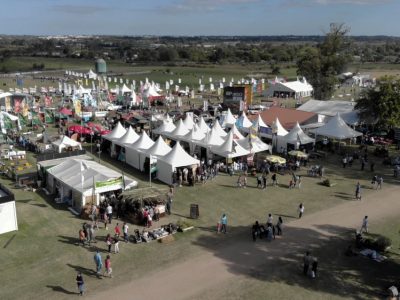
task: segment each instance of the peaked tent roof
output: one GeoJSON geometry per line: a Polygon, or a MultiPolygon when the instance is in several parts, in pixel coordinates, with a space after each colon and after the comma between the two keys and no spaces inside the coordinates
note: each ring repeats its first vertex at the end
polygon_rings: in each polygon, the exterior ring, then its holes
{"type": "Polygon", "coordinates": [[[257,119],[256,119],[258,123],[258,127],[263,127],[268,128],[270,127],[266,124],[265,123],[262,118],[260,114],[258,114],[257,119]]]}
{"type": "Polygon", "coordinates": [[[183,119],[180,119],[176,127],[173,131],[165,133],[163,134],[173,139],[180,138],[187,134],[189,131],[189,130],[184,124],[182,120],[183,119]]]}
{"type": "Polygon", "coordinates": [[[213,131],[217,134],[222,137],[225,137],[227,134],[222,128],[219,122],[217,121],[219,120],[215,120],[214,124],[211,130],[212,131],[213,131]]]}
{"type": "Polygon", "coordinates": [[[245,138],[244,137],[237,128],[235,124],[233,124],[233,126],[230,130],[228,134],[228,136],[231,131],[233,134],[233,138],[236,140],[241,139],[245,138]]]}
{"type": "Polygon", "coordinates": [[[229,108],[228,108],[227,112],[223,121],[223,124],[221,124],[225,127],[230,127],[236,123],[236,119],[232,114],[229,108]]]}
{"type": "Polygon", "coordinates": [[[278,118],[276,118],[271,127],[272,127],[272,132],[277,134],[277,136],[284,136],[288,134],[288,131],[284,128],[283,127],[280,122],[278,118]]]}
{"type": "Polygon", "coordinates": [[[207,133],[211,130],[209,126],[206,123],[203,117],[200,117],[200,120],[198,124],[199,129],[205,133],[207,133]]]}
{"type": "Polygon", "coordinates": [[[312,132],[312,133],[330,138],[344,139],[356,137],[362,135],[362,133],[356,131],[349,127],[340,116],[339,112],[335,117],[331,118],[324,126],[309,131],[312,132]]]}
{"type": "Polygon", "coordinates": [[[217,132],[217,129],[213,128],[202,140],[198,141],[194,141],[194,143],[201,146],[206,148],[210,146],[218,146],[222,144],[223,144],[224,140],[217,132]]]}
{"type": "Polygon", "coordinates": [[[138,140],[139,139],[139,135],[135,132],[133,128],[130,126],[124,135],[119,139],[114,141],[114,143],[122,146],[124,144],[132,144],[138,140]]]}
{"type": "Polygon", "coordinates": [[[298,142],[299,142],[302,144],[306,144],[315,142],[315,139],[312,138],[306,135],[302,129],[300,127],[299,123],[297,122],[295,126],[292,128],[288,134],[284,136],[284,138],[287,143],[294,144],[298,142]]]}
{"type": "Polygon", "coordinates": [[[199,141],[205,138],[206,134],[200,130],[200,128],[195,124],[192,130],[184,136],[183,135],[182,140],[188,142],[199,141]]]}
{"type": "Polygon", "coordinates": [[[194,124],[193,118],[192,118],[191,114],[186,113],[186,116],[183,122],[183,123],[187,129],[191,130],[193,128],[194,124]]]}
{"type": "Polygon", "coordinates": [[[158,157],[163,156],[167,154],[171,151],[171,147],[165,143],[164,139],[160,136],[159,136],[155,143],[148,149],[147,149],[145,153],[149,155],[158,156],[158,157]]]}
{"type": "Polygon", "coordinates": [[[138,150],[145,149],[149,149],[152,145],[153,147],[154,142],[147,134],[145,131],[143,131],[138,140],[134,143],[130,145],[126,145],[127,148],[138,150]]]}
{"type": "Polygon", "coordinates": [[[242,147],[234,138],[234,134],[232,129],[228,134],[225,141],[222,145],[218,146],[212,146],[211,149],[212,152],[223,157],[231,158],[236,157],[248,155],[250,152],[242,147]]]}
{"type": "Polygon", "coordinates": [[[58,149],[60,153],[62,149],[68,147],[79,147],[82,151],[82,148],[81,143],[78,142],[64,135],[57,140],[51,143],[58,148],[58,149]]]}
{"type": "Polygon", "coordinates": [[[237,143],[245,149],[251,153],[256,153],[264,151],[270,150],[270,146],[267,144],[261,141],[261,139],[257,137],[253,137],[255,138],[245,138],[241,140],[237,140],[237,143]]]}
{"type": "Polygon", "coordinates": [[[171,121],[165,120],[164,120],[161,126],[153,130],[153,133],[158,134],[163,134],[168,133],[174,131],[176,127],[171,121]]]}
{"type": "Polygon", "coordinates": [[[133,91],[127,87],[126,84],[124,84],[121,90],[122,95],[123,94],[126,93],[130,93],[133,91]]]}
{"type": "Polygon", "coordinates": [[[111,141],[112,140],[121,138],[126,132],[126,130],[119,121],[117,124],[111,132],[107,134],[102,136],[103,138],[111,141]]]}
{"type": "Polygon", "coordinates": [[[174,167],[186,166],[191,165],[196,165],[200,163],[199,160],[196,159],[189,155],[182,147],[178,141],[175,146],[173,148],[169,153],[162,157],[159,157],[158,159],[174,167]]]}
{"type": "Polygon", "coordinates": [[[243,111],[240,117],[237,119],[236,124],[239,128],[248,128],[252,126],[252,122],[248,119],[244,111],[243,111]]]}

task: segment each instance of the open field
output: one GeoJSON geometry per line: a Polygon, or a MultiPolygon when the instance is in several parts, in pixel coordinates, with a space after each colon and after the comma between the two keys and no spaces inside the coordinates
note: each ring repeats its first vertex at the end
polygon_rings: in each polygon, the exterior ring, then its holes
{"type": "MultiPolygon", "coordinates": [[[[316,164],[323,163],[327,170],[327,176],[338,184],[334,187],[328,188],[318,184],[319,179],[303,177],[302,189],[288,190],[287,185],[290,179],[289,175],[279,176],[279,187],[269,187],[266,191],[255,189],[255,178],[248,178],[248,189],[239,189],[235,187],[237,176],[232,177],[222,174],[215,181],[193,187],[178,188],[173,205],[173,215],[162,219],[159,223],[164,224],[186,218],[189,213],[189,207],[192,202],[200,205],[200,219],[188,221],[197,227],[194,231],[184,234],[177,234],[175,242],[166,245],[155,242],[137,245],[121,243],[121,254],[112,254],[112,258],[115,278],[98,280],[93,274],[93,251],[98,247],[103,251],[107,248],[103,238],[107,232],[102,228],[97,233],[98,242],[93,248],[76,246],[78,233],[83,221],[75,217],[63,206],[54,204],[51,199],[41,194],[16,190],[17,207],[20,231],[0,236],[0,244],[2,248],[0,263],[6,271],[1,273],[0,279],[7,289],[0,289],[0,299],[66,299],[76,292],[74,277],[77,270],[83,271],[88,289],[101,291],[148,274],[152,274],[181,262],[188,261],[212,250],[198,241],[214,241],[216,223],[223,212],[228,213],[231,239],[227,242],[232,243],[236,240],[250,243],[250,224],[257,219],[264,222],[268,211],[276,215],[282,215],[286,223],[295,218],[297,206],[302,201],[305,205],[307,214],[325,210],[330,207],[353,201],[354,185],[359,179],[363,186],[363,196],[381,193],[370,188],[371,171],[360,172],[358,163],[354,164],[352,169],[343,169],[338,167],[339,157],[331,155],[327,160],[311,162],[316,164]]],[[[303,298],[317,299],[325,295],[325,287],[330,283],[324,282],[321,289],[306,290],[288,283],[294,275],[284,270],[278,274],[285,280],[278,281],[265,287],[260,279],[252,278],[242,281],[230,291],[232,299],[239,299],[243,295],[254,295],[253,299],[257,299],[261,295],[274,294],[284,290],[286,295],[299,295],[303,298]]],[[[125,174],[137,177],[139,181],[139,187],[147,187],[147,176],[103,156],[102,163],[119,168],[124,168],[125,174]]],[[[400,184],[391,178],[392,172],[376,161],[377,172],[384,174],[385,186],[400,184]]],[[[398,245],[400,241],[393,230],[390,235],[394,240],[394,245],[398,245]]],[[[329,259],[330,252],[325,254],[321,252],[320,259],[329,259]]],[[[382,230],[387,231],[388,225],[382,223],[382,230]]],[[[304,174],[305,170],[301,170],[299,174],[304,174]]],[[[131,234],[135,226],[131,225],[131,234]]],[[[210,293],[209,299],[214,299],[210,293]]],[[[7,184],[11,182],[2,180],[7,184]]]]}

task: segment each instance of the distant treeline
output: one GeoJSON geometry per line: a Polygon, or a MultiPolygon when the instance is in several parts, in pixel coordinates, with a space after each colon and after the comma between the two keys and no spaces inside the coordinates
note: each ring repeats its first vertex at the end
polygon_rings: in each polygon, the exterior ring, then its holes
{"type": "MultiPolygon", "coordinates": [[[[282,63],[296,63],[299,57],[306,49],[314,47],[323,40],[325,36],[289,36],[196,36],[192,37],[160,36],[142,36],[138,37],[124,36],[83,36],[77,37],[71,36],[49,37],[21,36],[0,36],[0,63],[10,57],[16,56],[60,57],[93,59],[100,57],[113,60],[115,59],[122,60],[128,63],[175,62],[218,63],[251,63],[264,62],[269,63],[273,66],[282,63]]],[[[352,36],[348,38],[352,41],[348,53],[361,62],[375,62],[400,63],[400,38],[384,36],[352,36]]]]}

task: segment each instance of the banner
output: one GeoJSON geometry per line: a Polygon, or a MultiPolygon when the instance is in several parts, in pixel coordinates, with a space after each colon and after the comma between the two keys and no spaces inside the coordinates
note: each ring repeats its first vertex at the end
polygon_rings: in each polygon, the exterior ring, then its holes
{"type": "Polygon", "coordinates": [[[45,108],[45,123],[54,123],[54,115],[52,110],[46,110],[45,108]]]}
{"type": "Polygon", "coordinates": [[[95,182],[95,188],[100,188],[109,186],[118,185],[122,185],[123,183],[123,176],[116,178],[105,181],[101,181],[95,182]]]}

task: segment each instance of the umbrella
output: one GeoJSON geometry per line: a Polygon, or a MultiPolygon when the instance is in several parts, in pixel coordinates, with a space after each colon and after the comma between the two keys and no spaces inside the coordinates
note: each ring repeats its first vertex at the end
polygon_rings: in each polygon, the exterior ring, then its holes
{"type": "Polygon", "coordinates": [[[68,128],[68,131],[75,132],[73,133],[86,134],[91,134],[94,132],[90,129],[79,125],[73,125],[68,128]]]}
{"type": "Polygon", "coordinates": [[[298,158],[307,158],[308,156],[307,154],[301,151],[295,150],[291,150],[293,151],[288,152],[289,155],[294,156],[298,158]]]}
{"type": "Polygon", "coordinates": [[[275,155],[270,155],[266,157],[266,160],[272,163],[275,163],[282,164],[286,163],[286,159],[283,158],[275,155]]]}

